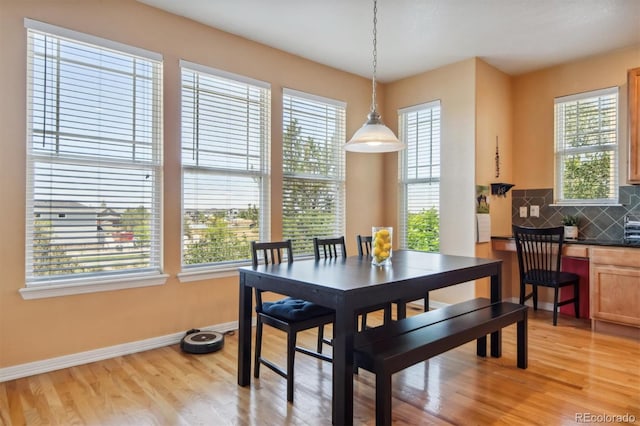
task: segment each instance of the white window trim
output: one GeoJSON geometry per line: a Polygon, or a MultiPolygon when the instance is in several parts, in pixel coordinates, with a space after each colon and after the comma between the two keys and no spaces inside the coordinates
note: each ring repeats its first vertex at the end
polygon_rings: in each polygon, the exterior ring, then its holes
{"type": "MultiPolygon", "coordinates": [[[[618,86],[611,87],[584,92],[559,97],[554,99],[554,202],[549,206],[562,207],[572,206],[585,207],[593,206],[600,207],[605,207],[622,206],[619,202],[620,180],[620,175],[619,171],[620,163],[621,140],[620,123],[621,110],[620,105],[620,91],[618,86]],[[615,94],[617,99],[616,112],[617,115],[616,120],[617,124],[616,129],[616,142],[614,151],[615,155],[614,176],[614,183],[616,190],[613,199],[595,199],[573,200],[559,199],[556,195],[560,193],[561,183],[561,177],[560,166],[558,160],[557,135],[555,112],[555,106],[559,104],[585,99],[587,97],[596,97],[609,95],[615,94]]],[[[586,147],[581,150],[585,152],[600,152],[603,150],[590,147],[586,147]]],[[[580,151],[579,147],[574,152],[580,151]]]]}
{"type": "MultiPolygon", "coordinates": [[[[238,276],[237,268],[251,265],[251,263],[245,260],[225,262],[221,264],[217,263],[186,265],[184,261],[184,244],[181,244],[180,255],[181,271],[176,275],[180,282],[185,283],[221,278],[238,276]]],[[[267,222],[260,229],[260,240],[269,240],[271,229],[271,195],[270,191],[271,185],[271,138],[269,129],[268,141],[262,149],[266,163],[266,168],[264,172],[253,172],[257,176],[262,177],[262,198],[260,208],[261,212],[266,212],[266,216],[262,222],[267,222]]],[[[182,75],[182,69],[185,68],[196,72],[203,73],[245,84],[251,85],[271,91],[271,84],[267,82],[196,63],[181,59],[179,61],[180,75],[182,75]]],[[[201,167],[185,166],[181,165],[181,190],[184,190],[184,170],[192,170],[205,169],[201,167]]],[[[184,235],[182,219],[185,213],[183,194],[181,195],[181,227],[180,236],[184,235]]],[[[234,170],[229,172],[248,176],[249,172],[239,172],[234,170]]],[[[269,100],[269,117],[271,114],[271,104],[269,100]]],[[[182,141],[180,141],[180,148],[182,151],[182,141]]],[[[180,93],[182,97],[182,81],[180,93]]],[[[269,118],[268,127],[271,123],[269,118]]]]}
{"type": "Polygon", "coordinates": [[[51,281],[45,286],[31,286],[19,289],[22,298],[26,300],[46,298],[98,292],[110,291],[143,287],[165,285],[170,275],[156,272],[151,273],[137,273],[123,274],[116,277],[84,277],[80,279],[68,279],[56,281],[51,281]]]}
{"type": "MultiPolygon", "coordinates": [[[[151,271],[138,271],[98,276],[84,276],[79,278],[67,277],[39,282],[25,282],[25,287],[19,289],[19,293],[24,300],[29,300],[118,290],[151,286],[165,285],[170,275],[158,270],[151,271]]],[[[24,27],[31,30],[48,33],[58,37],[70,39],[76,42],[87,43],[162,63],[163,56],[155,52],[57,26],[31,19],[24,18],[24,27]]],[[[159,144],[160,148],[158,154],[160,158],[157,166],[159,182],[162,182],[162,126],[160,126],[159,144]]],[[[33,188],[27,184],[26,197],[32,197],[33,188]]],[[[162,190],[161,183],[155,189],[158,201],[162,190]]],[[[162,259],[162,241],[160,241],[160,253],[156,254],[162,259]]],[[[158,219],[162,222],[163,212],[159,211],[158,219]]],[[[160,65],[160,78],[162,78],[162,65],[160,65]]],[[[162,269],[162,260],[159,265],[162,269]]],[[[159,85],[162,87],[162,80],[159,85]]],[[[163,107],[162,101],[160,107],[163,107]]]]}
{"type": "MultiPolygon", "coordinates": [[[[427,183],[431,182],[430,178],[409,179],[407,175],[407,169],[408,155],[406,149],[398,154],[398,170],[399,174],[398,178],[399,194],[398,210],[399,226],[399,236],[400,248],[406,249],[408,245],[407,240],[408,212],[407,210],[408,184],[427,183]]],[[[441,100],[431,101],[399,109],[397,110],[399,132],[404,132],[403,121],[403,116],[406,114],[427,109],[440,108],[440,121],[442,121],[441,100]]],[[[437,181],[440,188],[442,180],[442,175],[437,181]]],[[[402,141],[404,136],[400,135],[402,141]]],[[[440,206],[440,199],[438,203],[440,206]]]]}

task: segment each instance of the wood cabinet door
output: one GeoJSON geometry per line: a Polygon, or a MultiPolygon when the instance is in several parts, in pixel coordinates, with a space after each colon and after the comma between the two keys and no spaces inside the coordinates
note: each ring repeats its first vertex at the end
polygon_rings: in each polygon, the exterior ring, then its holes
{"type": "Polygon", "coordinates": [[[591,313],[592,319],[601,320],[640,327],[640,269],[596,264],[591,263],[591,313]]]}
{"type": "Polygon", "coordinates": [[[640,142],[639,138],[640,130],[640,68],[635,68],[628,71],[628,106],[629,114],[628,118],[629,122],[629,158],[628,183],[636,184],[640,184],[640,142]]]}

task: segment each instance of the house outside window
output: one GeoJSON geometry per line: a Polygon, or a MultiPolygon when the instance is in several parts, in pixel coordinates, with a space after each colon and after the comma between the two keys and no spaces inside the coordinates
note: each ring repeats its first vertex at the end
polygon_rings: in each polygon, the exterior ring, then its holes
{"type": "Polygon", "coordinates": [[[182,110],[183,234],[182,262],[184,270],[196,267],[227,269],[250,260],[250,242],[254,240],[267,240],[269,236],[269,156],[270,134],[270,89],[269,84],[181,60],[182,78],[182,110]]]}
{"type": "Polygon", "coordinates": [[[618,87],[613,87],[554,99],[555,101],[555,203],[570,205],[591,204],[614,204],[618,202],[618,87]]]}
{"type": "Polygon", "coordinates": [[[441,166],[440,157],[440,101],[435,101],[399,110],[399,128],[400,138],[407,148],[399,153],[399,242],[401,248],[433,252],[439,252],[439,201],[441,166]]]}
{"type": "Polygon", "coordinates": [[[345,115],[346,105],[342,102],[288,89],[284,89],[283,97],[283,239],[292,239],[295,255],[311,255],[313,251],[312,238],[318,237],[344,236],[345,196],[345,152],[343,148],[346,135],[345,128],[345,115]]]}
{"type": "Polygon", "coordinates": [[[39,22],[25,19],[28,36],[27,118],[26,277],[27,290],[62,284],[79,287],[87,285],[98,287],[123,281],[123,276],[128,277],[126,286],[149,285],[161,282],[160,215],[162,124],[162,57],[155,53],[39,22]],[[100,216],[107,209],[114,211],[118,218],[100,216]]]}

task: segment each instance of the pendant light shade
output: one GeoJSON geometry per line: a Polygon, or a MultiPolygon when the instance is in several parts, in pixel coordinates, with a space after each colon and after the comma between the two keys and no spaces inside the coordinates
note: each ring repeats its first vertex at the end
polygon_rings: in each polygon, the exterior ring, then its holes
{"type": "Polygon", "coordinates": [[[380,114],[376,110],[376,79],[377,57],[377,0],[374,0],[373,41],[373,67],[372,90],[372,100],[371,111],[368,115],[368,119],[360,129],[353,135],[352,139],[345,144],[345,150],[355,152],[362,152],[375,153],[401,151],[405,146],[388,127],[384,125],[380,118],[380,114]]]}
{"type": "Polygon", "coordinates": [[[400,151],[405,147],[388,127],[384,125],[380,119],[380,116],[375,110],[368,114],[369,119],[362,127],[355,132],[351,140],[345,146],[345,150],[355,152],[368,152],[372,153],[400,151]]]}

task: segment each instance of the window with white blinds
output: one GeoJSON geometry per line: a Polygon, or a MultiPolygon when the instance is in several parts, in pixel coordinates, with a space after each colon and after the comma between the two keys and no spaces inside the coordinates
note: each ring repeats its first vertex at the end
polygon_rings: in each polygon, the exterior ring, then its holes
{"type": "Polygon", "coordinates": [[[441,166],[440,157],[440,145],[441,125],[440,114],[441,110],[439,100],[399,110],[399,128],[400,138],[407,148],[399,153],[400,208],[399,235],[400,248],[411,249],[434,252],[439,252],[439,201],[441,166]]]}
{"type": "Polygon", "coordinates": [[[182,262],[184,267],[207,266],[219,267],[250,259],[250,242],[254,240],[267,240],[269,235],[269,156],[270,134],[270,89],[268,84],[181,60],[182,74],[182,155],[183,181],[183,243],[182,262]]]}
{"type": "Polygon", "coordinates": [[[284,89],[283,97],[283,239],[293,239],[294,254],[298,255],[313,254],[313,237],[327,237],[344,235],[345,198],[345,153],[343,146],[346,137],[345,126],[345,103],[288,89],[284,89]]]}
{"type": "Polygon", "coordinates": [[[618,202],[618,87],[604,89],[555,99],[555,159],[556,167],[555,192],[556,204],[609,204],[618,202]]]}
{"type": "Polygon", "coordinates": [[[35,21],[25,19],[28,35],[28,63],[27,92],[28,118],[27,141],[26,275],[27,287],[39,287],[63,283],[86,284],[121,279],[125,273],[127,277],[159,274],[161,267],[160,232],[161,228],[160,201],[161,180],[162,78],[161,55],[35,21]]]}

